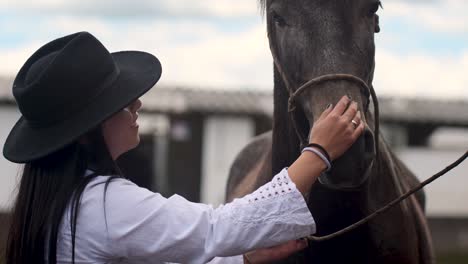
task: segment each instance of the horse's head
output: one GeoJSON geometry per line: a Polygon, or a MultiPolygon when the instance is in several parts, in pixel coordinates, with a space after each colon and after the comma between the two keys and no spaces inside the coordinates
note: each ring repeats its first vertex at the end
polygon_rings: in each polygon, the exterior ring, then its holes
{"type": "MultiPolygon", "coordinates": [[[[361,79],[370,86],[373,78],[375,53],[374,34],[380,31],[379,24],[379,19],[376,13],[381,5],[379,0],[296,0],[292,1],[280,0],[261,0],[266,13],[270,45],[276,64],[276,71],[286,86],[290,88],[293,92],[312,79],[329,74],[347,74],[355,76],[361,79]]],[[[367,129],[354,145],[339,159],[334,162],[333,170],[320,178],[322,184],[340,189],[345,188],[358,188],[365,180],[366,172],[370,167],[375,154],[374,134],[369,127],[374,125],[371,117],[367,115],[362,117],[367,129]]],[[[299,107],[302,111],[302,119],[306,120],[300,129],[305,133],[316,119],[329,103],[336,103],[342,95],[348,95],[358,103],[361,112],[365,112],[369,103],[369,95],[362,85],[348,80],[330,80],[308,88],[298,99],[299,107]]]]}

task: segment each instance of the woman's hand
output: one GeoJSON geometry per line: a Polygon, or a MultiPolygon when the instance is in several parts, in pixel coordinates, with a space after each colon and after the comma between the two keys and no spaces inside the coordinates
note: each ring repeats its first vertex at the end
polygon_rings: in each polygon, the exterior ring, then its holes
{"type": "Polygon", "coordinates": [[[307,240],[303,239],[297,239],[299,240],[294,240],[278,246],[262,249],[255,250],[244,254],[244,264],[258,264],[269,263],[277,261],[284,259],[293,254],[301,250],[302,250],[308,246],[307,240]]]}
{"type": "Polygon", "coordinates": [[[358,106],[356,102],[352,101],[347,96],[343,96],[334,108],[330,105],[322,114],[312,127],[309,142],[321,145],[327,151],[330,156],[331,162],[339,157],[354,143],[364,130],[364,124],[361,120],[361,114],[358,110],[358,106]]]}
{"type": "MultiPolygon", "coordinates": [[[[334,108],[330,106],[325,110],[314,124],[311,130],[311,136],[309,142],[321,145],[327,151],[330,156],[330,162],[342,155],[357,139],[361,135],[364,130],[364,125],[361,121],[361,116],[357,109],[357,103],[351,101],[348,97],[344,96],[337,104],[334,108]],[[353,119],[356,124],[352,123],[353,119]]],[[[306,151],[289,167],[288,172],[291,179],[296,185],[297,189],[305,196],[309,193],[311,187],[322,172],[328,168],[326,162],[313,153],[306,151]]]]}

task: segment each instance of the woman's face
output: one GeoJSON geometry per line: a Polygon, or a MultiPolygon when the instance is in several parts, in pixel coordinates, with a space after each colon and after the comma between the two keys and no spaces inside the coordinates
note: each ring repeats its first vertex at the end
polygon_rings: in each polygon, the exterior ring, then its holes
{"type": "Polygon", "coordinates": [[[137,122],[138,112],[142,105],[141,101],[138,98],[125,108],[118,112],[102,123],[102,130],[103,136],[112,157],[115,160],[122,154],[138,146],[140,140],[138,130],[139,127],[137,122]]]}

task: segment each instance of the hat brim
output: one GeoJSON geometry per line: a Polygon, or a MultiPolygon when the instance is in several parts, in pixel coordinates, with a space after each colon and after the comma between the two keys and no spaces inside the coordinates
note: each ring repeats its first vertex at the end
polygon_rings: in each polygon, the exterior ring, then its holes
{"type": "Polygon", "coordinates": [[[15,125],[8,136],[3,149],[4,156],[9,160],[16,163],[26,163],[46,156],[66,146],[75,141],[81,136],[85,134],[144,94],[154,86],[160,78],[162,70],[159,60],[151,54],[138,51],[124,51],[120,52],[112,53],[115,62],[120,69],[120,73],[116,80],[110,85],[91,102],[88,106],[84,107],[77,113],[67,119],[49,127],[39,128],[32,127],[22,116],[15,125]]]}

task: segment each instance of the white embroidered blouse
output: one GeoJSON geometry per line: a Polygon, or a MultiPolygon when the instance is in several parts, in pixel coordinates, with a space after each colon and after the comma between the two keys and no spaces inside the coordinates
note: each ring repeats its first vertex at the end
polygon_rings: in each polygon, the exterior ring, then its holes
{"type": "MultiPolygon", "coordinates": [[[[269,182],[251,194],[215,209],[209,205],[189,202],[180,196],[175,195],[167,199],[158,194],[137,186],[128,180],[122,179],[113,180],[108,187],[104,204],[104,183],[109,176],[99,176],[91,181],[86,188],[82,197],[76,231],[75,263],[134,263],[138,264],[149,263],[243,263],[242,254],[254,249],[273,246],[287,241],[297,239],[315,233],[315,224],[303,197],[289,177],[285,168],[269,182]]],[[[68,208],[59,230],[57,256],[57,263],[71,263],[71,252],[70,209],[68,208]]]]}

